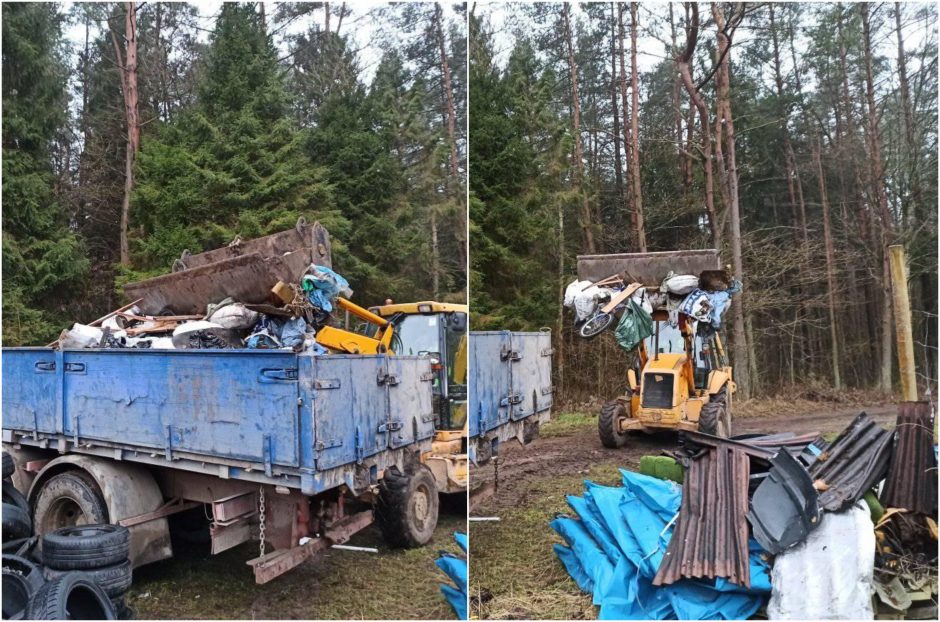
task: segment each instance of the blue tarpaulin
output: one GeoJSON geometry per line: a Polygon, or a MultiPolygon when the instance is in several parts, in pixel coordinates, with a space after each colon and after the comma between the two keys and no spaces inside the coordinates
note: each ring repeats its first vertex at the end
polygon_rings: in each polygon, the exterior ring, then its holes
{"type": "Polygon", "coordinates": [[[713,580],[682,580],[667,586],[653,586],[652,581],[667,549],[680,506],[682,489],[677,483],[622,470],[623,487],[609,487],[587,482],[583,497],[570,496],[567,501],[578,517],[560,516],[551,521],[552,528],[562,536],[567,545],[555,544],[554,549],[567,571],[582,590],[593,595],[593,603],[600,607],[598,619],[682,619],[693,620],[716,619],[746,619],[757,611],[770,593],[769,565],[761,558],[762,550],[755,540],[750,539],[750,562],[751,588],[747,589],[720,578],[713,580]]]}
{"type": "Polygon", "coordinates": [[[468,548],[467,534],[456,532],[453,536],[464,553],[464,558],[448,553],[443,553],[441,557],[436,560],[436,565],[450,578],[454,585],[444,583],[439,587],[459,619],[464,620],[468,619],[467,611],[468,589],[468,573],[466,555],[468,548]]]}

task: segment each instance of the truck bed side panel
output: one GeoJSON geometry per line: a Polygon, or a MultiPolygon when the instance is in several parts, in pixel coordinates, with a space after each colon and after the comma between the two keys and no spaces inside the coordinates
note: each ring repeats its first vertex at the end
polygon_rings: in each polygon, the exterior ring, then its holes
{"type": "Polygon", "coordinates": [[[9,356],[4,352],[2,363],[3,371],[2,391],[3,411],[3,427],[35,432],[51,434],[61,431],[56,413],[56,399],[59,377],[56,372],[56,352],[48,349],[24,349],[16,350],[16,356],[9,356]]]}
{"type": "Polygon", "coordinates": [[[512,333],[511,340],[513,351],[517,353],[517,360],[513,360],[511,373],[513,393],[519,396],[520,401],[512,406],[511,418],[516,421],[550,409],[552,404],[551,351],[551,333],[547,332],[512,333]]]}
{"type": "Polygon", "coordinates": [[[429,360],[410,357],[388,357],[387,367],[390,378],[386,383],[388,387],[389,417],[392,422],[389,443],[392,448],[398,448],[434,436],[434,417],[431,384],[433,376],[431,372],[429,360]],[[407,387],[422,387],[418,392],[407,387]]]}
{"type": "MultiPolygon", "coordinates": [[[[73,350],[62,353],[63,365],[57,367],[54,378],[61,383],[61,432],[70,437],[106,441],[155,449],[168,454],[178,451],[288,466],[299,466],[297,365],[295,355],[290,352],[110,350],[73,350]]],[[[15,379],[16,370],[6,367],[10,363],[19,368],[22,351],[4,351],[4,384],[15,379]]],[[[33,381],[22,383],[25,399],[34,400],[40,386],[33,381]]],[[[4,427],[21,427],[5,420],[4,427]]]]}
{"type": "Polygon", "coordinates": [[[509,397],[511,386],[509,359],[504,356],[510,349],[510,332],[502,332],[471,332],[469,344],[469,368],[472,374],[469,386],[469,434],[471,438],[484,434],[509,420],[509,397]]]}

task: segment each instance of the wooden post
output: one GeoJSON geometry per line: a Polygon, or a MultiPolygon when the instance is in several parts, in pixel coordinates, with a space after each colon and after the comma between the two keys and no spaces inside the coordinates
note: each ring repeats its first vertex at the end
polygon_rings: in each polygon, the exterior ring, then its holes
{"type": "Polygon", "coordinates": [[[899,365],[902,395],[902,400],[910,402],[917,400],[917,393],[914,351],[910,305],[904,249],[902,245],[892,245],[888,248],[890,255],[890,270],[892,286],[899,365]]]}

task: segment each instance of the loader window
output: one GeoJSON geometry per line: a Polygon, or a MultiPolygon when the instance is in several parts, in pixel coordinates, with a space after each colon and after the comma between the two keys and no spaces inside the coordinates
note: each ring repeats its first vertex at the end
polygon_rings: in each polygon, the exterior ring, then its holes
{"type": "Polygon", "coordinates": [[[654,334],[644,340],[648,356],[655,356],[656,339],[655,330],[658,323],[659,335],[659,353],[685,353],[684,339],[678,327],[673,327],[664,321],[654,323],[654,334]]]}
{"type": "Polygon", "coordinates": [[[441,349],[439,339],[439,317],[435,315],[407,315],[397,326],[397,333],[401,341],[402,347],[398,354],[407,355],[425,355],[429,353],[439,353],[441,349]]]}

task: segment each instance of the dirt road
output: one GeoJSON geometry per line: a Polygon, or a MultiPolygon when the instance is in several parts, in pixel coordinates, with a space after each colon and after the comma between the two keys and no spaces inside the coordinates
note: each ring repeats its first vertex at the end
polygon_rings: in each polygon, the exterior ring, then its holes
{"type": "MultiPolygon", "coordinates": [[[[637,470],[641,456],[659,454],[661,450],[675,448],[675,432],[638,436],[622,449],[605,449],[598,441],[595,416],[563,412],[544,428],[541,437],[525,448],[513,442],[501,447],[497,493],[472,510],[472,516],[499,517],[499,522],[470,522],[471,559],[470,572],[471,602],[475,613],[490,619],[593,619],[596,615],[589,596],[581,593],[568,576],[552,551],[552,543],[562,541],[547,524],[556,514],[570,512],[564,497],[582,494],[584,479],[607,485],[619,485],[620,469],[637,470]]],[[[734,433],[818,432],[827,435],[837,434],[863,409],[883,426],[892,426],[896,415],[896,405],[877,404],[863,407],[841,408],[804,414],[740,418],[734,422],[734,433]]],[[[489,465],[471,474],[475,482],[493,481],[494,467],[489,465]]]]}

